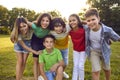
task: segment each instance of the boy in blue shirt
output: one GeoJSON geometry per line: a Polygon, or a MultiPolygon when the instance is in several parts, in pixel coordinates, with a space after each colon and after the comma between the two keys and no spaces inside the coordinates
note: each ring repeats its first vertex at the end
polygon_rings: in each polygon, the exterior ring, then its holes
{"type": "Polygon", "coordinates": [[[110,40],[116,41],[120,41],[120,37],[117,33],[116,34],[114,30],[113,32],[113,29],[107,26],[100,22],[100,19],[99,14],[97,10],[98,9],[91,8],[93,9],[89,9],[88,12],[87,10],[85,14],[86,22],[88,26],[88,28],[86,32],[87,36],[86,37],[87,44],[86,45],[86,52],[88,55],[88,56],[90,59],[92,66],[92,77],[93,79],[91,80],[99,80],[100,70],[101,70],[100,61],[102,62],[102,66],[104,70],[105,74],[106,80],[110,80],[110,76],[111,72],[110,67],[110,56],[111,52],[110,47],[110,40]]]}

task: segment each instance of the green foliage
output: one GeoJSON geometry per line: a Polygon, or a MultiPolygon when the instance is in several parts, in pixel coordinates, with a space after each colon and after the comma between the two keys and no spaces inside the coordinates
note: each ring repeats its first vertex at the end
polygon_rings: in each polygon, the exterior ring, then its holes
{"type": "Polygon", "coordinates": [[[120,0],[87,0],[87,2],[90,6],[91,7],[97,8],[99,10],[100,14],[101,21],[105,24],[111,27],[116,30],[118,30],[115,32],[120,32],[120,29],[118,29],[120,25],[119,21],[120,17],[120,0]]]}
{"type": "MultiPolygon", "coordinates": [[[[0,80],[15,80],[15,74],[16,58],[16,54],[13,50],[13,45],[10,41],[9,39],[9,35],[0,35],[0,80]]],[[[120,48],[120,42],[113,42],[111,45],[112,52],[111,59],[111,80],[119,80],[120,76],[119,73],[120,75],[120,67],[118,66],[120,66],[119,62],[120,64],[120,53],[119,55],[120,51],[119,52],[120,48]]],[[[32,70],[33,65],[33,61],[32,54],[30,54],[28,58],[26,68],[24,72],[24,76],[23,80],[33,80],[33,68],[32,70]]],[[[68,79],[71,80],[72,76],[73,65],[72,44],[70,40],[70,44],[69,51],[70,49],[69,56],[69,63],[65,71],[69,74],[70,78],[68,79]]],[[[92,80],[91,77],[91,65],[89,61],[88,62],[88,58],[86,61],[85,68],[85,80],[92,80]]],[[[100,80],[105,80],[105,76],[103,71],[101,71],[100,76],[100,80]]],[[[66,80],[65,78],[64,80],[66,80]]]]}
{"type": "Polygon", "coordinates": [[[8,27],[0,27],[0,34],[10,34],[10,28],[8,27]]]}

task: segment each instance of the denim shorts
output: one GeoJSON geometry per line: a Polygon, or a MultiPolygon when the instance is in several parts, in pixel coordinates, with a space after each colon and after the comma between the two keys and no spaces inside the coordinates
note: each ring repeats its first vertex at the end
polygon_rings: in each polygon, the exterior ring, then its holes
{"type": "MultiPolygon", "coordinates": [[[[17,52],[25,53],[29,53],[29,51],[25,50],[18,42],[14,44],[14,51],[17,52]]],[[[31,47],[31,43],[30,45],[31,41],[29,40],[25,40],[23,41],[27,47],[31,47]]]]}
{"type": "Polygon", "coordinates": [[[47,75],[48,80],[54,80],[54,79],[56,75],[56,73],[54,72],[47,71],[46,73],[45,71],[46,77],[47,75]]]}
{"type": "Polygon", "coordinates": [[[68,54],[69,52],[68,47],[67,49],[61,50],[60,50],[64,61],[65,65],[68,65],[68,54]]]}

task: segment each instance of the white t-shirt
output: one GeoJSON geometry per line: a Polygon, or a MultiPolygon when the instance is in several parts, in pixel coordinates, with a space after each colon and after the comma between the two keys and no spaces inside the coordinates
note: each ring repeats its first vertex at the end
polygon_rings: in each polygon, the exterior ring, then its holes
{"type": "Polygon", "coordinates": [[[91,50],[100,51],[101,51],[100,39],[101,37],[101,27],[99,30],[95,32],[96,31],[90,30],[90,40],[91,46],[91,50]]]}

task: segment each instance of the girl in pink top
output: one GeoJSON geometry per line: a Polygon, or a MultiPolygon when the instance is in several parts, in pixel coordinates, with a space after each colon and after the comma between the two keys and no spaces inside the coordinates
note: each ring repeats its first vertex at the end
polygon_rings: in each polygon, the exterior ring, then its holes
{"type": "Polygon", "coordinates": [[[73,14],[69,16],[69,24],[72,30],[71,30],[69,34],[70,34],[72,40],[73,46],[73,65],[74,63],[73,71],[72,80],[84,80],[84,66],[86,58],[85,51],[85,31],[80,20],[79,16],[75,14],[73,14]]]}

